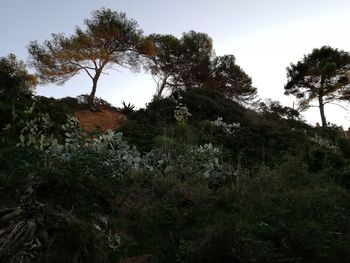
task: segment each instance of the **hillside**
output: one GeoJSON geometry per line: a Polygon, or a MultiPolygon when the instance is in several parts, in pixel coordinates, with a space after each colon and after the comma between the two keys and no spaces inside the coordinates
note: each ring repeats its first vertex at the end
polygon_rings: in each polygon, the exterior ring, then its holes
{"type": "Polygon", "coordinates": [[[175,92],[171,97],[152,100],[146,108],[131,112],[126,116],[109,106],[98,106],[92,111],[75,99],[67,98],[59,100],[38,97],[8,109],[3,117],[8,124],[1,134],[0,161],[0,262],[15,262],[185,262],[349,262],[350,222],[350,141],[338,127],[327,128],[311,127],[300,120],[288,109],[273,103],[247,108],[211,89],[190,89],[186,91],[175,92]]]}

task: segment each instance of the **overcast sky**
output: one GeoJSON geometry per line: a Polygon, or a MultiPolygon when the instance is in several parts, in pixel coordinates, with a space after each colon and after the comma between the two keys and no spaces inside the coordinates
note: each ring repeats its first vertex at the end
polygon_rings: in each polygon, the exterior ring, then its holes
{"type": "MultiPolygon", "coordinates": [[[[344,0],[179,0],[175,1],[165,0],[42,0],[1,0],[0,32],[1,32],[0,56],[5,56],[10,53],[15,53],[20,60],[28,61],[27,44],[32,40],[43,41],[50,38],[51,34],[61,32],[69,35],[77,25],[82,26],[84,19],[90,17],[91,11],[104,7],[125,12],[129,18],[135,19],[146,34],[155,33],[171,34],[180,37],[183,32],[193,30],[206,33],[213,38],[216,55],[231,54],[236,56],[238,64],[251,76],[261,98],[270,98],[281,101],[284,105],[291,106],[295,97],[283,96],[283,88],[286,81],[286,68],[291,62],[295,63],[315,48],[327,45],[350,52],[350,0],[344,0]]],[[[142,107],[151,100],[155,90],[155,84],[150,75],[139,73],[130,73],[126,70],[121,69],[102,76],[100,80],[97,95],[117,106],[121,105],[122,100],[142,107]]],[[[87,76],[82,74],[69,81],[63,86],[49,85],[37,88],[37,94],[56,97],[75,96],[90,92],[91,83],[87,76]]],[[[338,107],[329,105],[325,109],[329,121],[343,126],[347,129],[350,125],[350,113],[338,107]]],[[[309,123],[319,122],[318,109],[314,108],[304,114],[309,123]]]]}

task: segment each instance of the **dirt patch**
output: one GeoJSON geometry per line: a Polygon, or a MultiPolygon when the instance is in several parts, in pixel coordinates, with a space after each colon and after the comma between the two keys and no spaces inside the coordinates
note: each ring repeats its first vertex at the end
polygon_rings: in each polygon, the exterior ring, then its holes
{"type": "Polygon", "coordinates": [[[114,130],[120,128],[124,124],[126,120],[126,116],[117,110],[113,108],[104,107],[100,107],[95,110],[90,110],[88,109],[75,112],[75,116],[79,119],[80,125],[82,129],[88,132],[97,131],[105,131],[109,129],[114,130]]]}
{"type": "Polygon", "coordinates": [[[156,262],[154,256],[149,254],[145,254],[145,255],[138,256],[129,258],[122,260],[119,261],[119,263],[151,263],[156,262]]]}

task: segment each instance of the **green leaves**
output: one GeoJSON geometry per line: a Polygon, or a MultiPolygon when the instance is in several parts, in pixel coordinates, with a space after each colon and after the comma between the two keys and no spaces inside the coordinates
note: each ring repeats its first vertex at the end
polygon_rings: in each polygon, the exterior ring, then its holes
{"type": "Polygon", "coordinates": [[[92,91],[90,97],[90,103],[93,103],[99,78],[102,72],[107,68],[115,65],[123,67],[129,67],[136,70],[139,68],[139,47],[142,40],[142,31],[135,20],[128,19],[125,13],[113,11],[110,9],[103,8],[92,12],[92,18],[84,20],[85,26],[84,30],[78,27],[73,35],[67,37],[62,34],[53,34],[52,39],[40,44],[36,41],[30,42],[28,50],[31,56],[32,62],[37,71],[42,82],[54,82],[62,84],[77,74],[82,71],[88,75],[92,82],[92,91]]]}
{"type": "Polygon", "coordinates": [[[324,46],[318,49],[314,49],[310,54],[304,56],[303,60],[298,62],[297,64],[292,64],[287,69],[288,82],[285,86],[285,95],[295,95],[299,102],[300,108],[304,110],[311,106],[312,100],[317,100],[320,111],[323,127],[327,127],[327,124],[324,112],[324,105],[334,101],[346,98],[347,89],[346,88],[349,82],[347,80],[346,75],[350,68],[350,54],[344,51],[332,48],[328,46],[324,46]]]}
{"type": "Polygon", "coordinates": [[[212,39],[206,34],[193,31],[188,31],[190,32],[183,33],[182,37],[179,39],[172,35],[167,35],[153,34],[148,37],[154,42],[155,54],[150,55],[146,64],[146,67],[154,77],[157,83],[157,97],[161,96],[167,91],[173,92],[180,89],[198,87],[202,85],[208,76],[209,65],[209,61],[213,51],[212,46],[212,39]]]}
{"type": "Polygon", "coordinates": [[[23,61],[18,60],[14,54],[10,54],[6,57],[0,57],[0,99],[1,99],[13,102],[20,100],[24,100],[29,98],[32,96],[32,92],[35,87],[37,83],[36,75],[29,74],[23,61]]]}
{"type": "Polygon", "coordinates": [[[247,102],[251,101],[256,98],[257,94],[257,89],[252,86],[252,79],[245,73],[241,67],[236,64],[236,58],[232,55],[226,55],[214,57],[211,63],[210,70],[210,76],[208,76],[207,85],[212,88],[220,92],[226,96],[234,99],[241,102],[247,102]]]}

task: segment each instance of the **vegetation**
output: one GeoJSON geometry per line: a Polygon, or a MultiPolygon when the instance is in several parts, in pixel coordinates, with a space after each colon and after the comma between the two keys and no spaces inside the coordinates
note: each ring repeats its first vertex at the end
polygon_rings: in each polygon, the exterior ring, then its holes
{"type": "Polygon", "coordinates": [[[14,116],[1,134],[0,163],[1,211],[0,258],[2,262],[114,262],[127,257],[149,254],[159,262],[345,262],[349,255],[350,230],[348,224],[350,213],[349,195],[350,141],[336,129],[325,131],[310,127],[292,118],[286,118],[272,107],[259,113],[245,108],[211,89],[193,89],[171,97],[153,101],[147,108],[129,114],[129,120],[123,128],[125,138],[119,133],[109,132],[91,136],[81,131],[75,118],[67,117],[64,125],[54,122],[50,114],[42,113],[34,106],[25,110],[20,116],[14,116]],[[137,148],[128,145],[136,144],[137,148]]]}
{"type": "Polygon", "coordinates": [[[101,75],[105,70],[114,65],[125,67],[137,68],[139,63],[139,54],[143,52],[147,52],[147,43],[142,40],[142,31],[140,30],[136,21],[127,18],[125,13],[113,11],[109,9],[102,9],[94,11],[91,19],[85,19],[86,29],[76,28],[75,32],[72,36],[67,37],[62,34],[52,34],[53,39],[46,41],[41,45],[36,41],[31,42],[29,46],[29,52],[31,55],[33,64],[37,70],[41,81],[46,82],[56,82],[62,84],[66,81],[83,70],[92,80],[92,89],[89,98],[90,105],[92,105],[94,100],[98,81],[101,75]]]}
{"type": "Polygon", "coordinates": [[[252,81],[250,77],[235,63],[235,57],[232,55],[225,55],[223,56],[215,57],[213,61],[211,66],[209,78],[207,82],[207,85],[217,90],[229,98],[233,98],[238,101],[245,102],[249,102],[255,99],[257,94],[256,88],[252,86],[252,81]]]}
{"type": "Polygon", "coordinates": [[[210,61],[213,51],[212,39],[207,34],[191,31],[186,33],[179,39],[171,35],[166,35],[154,34],[149,36],[149,39],[153,42],[155,50],[155,54],[151,54],[145,68],[149,70],[156,81],[157,85],[157,92],[156,96],[160,97],[166,89],[170,90],[172,92],[182,89],[201,86],[204,82],[208,74],[210,61]]]}
{"type": "Polygon", "coordinates": [[[0,96],[2,100],[13,101],[24,99],[32,95],[32,91],[35,86],[37,82],[36,77],[33,75],[28,73],[25,67],[25,64],[21,61],[17,61],[15,54],[11,54],[6,57],[0,58],[0,96]]]}
{"type": "Polygon", "coordinates": [[[326,104],[336,101],[344,97],[350,81],[347,75],[350,68],[350,54],[344,51],[332,48],[328,46],[324,46],[319,49],[315,49],[301,61],[296,64],[292,64],[287,70],[288,74],[288,82],[285,87],[286,94],[289,95],[291,94],[296,96],[299,101],[300,109],[306,109],[311,106],[311,101],[317,100],[323,127],[327,126],[324,108],[326,104]]]}
{"type": "Polygon", "coordinates": [[[181,40],[174,37],[176,36],[155,34],[149,36],[148,39],[152,40],[154,45],[155,53],[149,56],[145,68],[150,71],[157,84],[157,90],[156,97],[161,97],[164,92],[168,90],[170,94],[178,90],[202,87],[209,87],[218,91],[226,96],[240,101],[249,102],[253,100],[256,96],[256,89],[252,85],[252,79],[236,64],[234,55],[215,56],[213,48],[212,40],[207,34],[191,31],[183,34],[181,40]]]}
{"type": "MultiPolygon", "coordinates": [[[[90,109],[92,100],[96,107],[92,114],[100,108],[111,108],[108,102],[90,95],[58,100],[32,95],[35,79],[13,55],[0,59],[0,103],[1,107],[0,156],[0,262],[8,263],[55,262],[139,262],[131,257],[140,256],[149,262],[221,262],[350,262],[350,140],[341,128],[336,126],[314,127],[304,123],[297,110],[283,106],[277,101],[255,101],[256,91],[249,76],[237,65],[233,55],[217,57],[213,53],[211,40],[206,34],[189,31],[180,39],[167,35],[151,35],[144,44],[152,40],[156,53],[146,58],[150,70],[160,81],[158,95],[143,109],[136,110],[133,104],[123,102],[123,111],[127,120],[119,130],[88,133],[81,129],[74,111],[90,109]],[[167,89],[172,90],[166,97],[163,91],[167,89]],[[177,58],[184,62],[178,65],[177,58]]],[[[56,36],[42,46],[32,42],[31,48],[43,53],[45,60],[38,59],[36,63],[51,62],[38,68],[39,77],[44,78],[45,72],[67,70],[67,75],[52,75],[56,80],[76,75],[75,61],[82,67],[102,61],[103,57],[84,57],[103,53],[119,43],[118,19],[127,22],[124,14],[102,9],[94,12],[94,19],[86,21],[87,31],[77,29],[76,34],[70,38],[56,36]],[[55,52],[49,54],[62,39],[68,43],[59,55],[55,52]],[[90,50],[82,48],[82,44],[100,43],[105,43],[90,50]],[[108,32],[113,39],[111,46],[104,40],[108,32]],[[110,18],[111,28],[105,29],[105,18],[110,18]]],[[[293,73],[299,66],[306,70],[301,62],[289,69],[289,82],[285,89],[292,94],[299,94],[303,86],[293,78],[314,81],[315,88],[327,90],[326,98],[334,99],[338,87],[346,88],[346,80],[335,68],[343,66],[327,61],[325,70],[305,71],[293,73]],[[322,85],[315,82],[320,79],[326,80],[322,85]]],[[[130,50],[119,50],[114,58],[105,63],[122,63],[130,54],[130,50]]],[[[308,81],[309,100],[317,93],[308,81]]],[[[325,47],[313,52],[335,52],[339,51],[325,47]]],[[[133,49],[136,58],[145,54],[144,50],[133,49]]],[[[143,39],[139,30],[136,39],[143,39]]]]}

